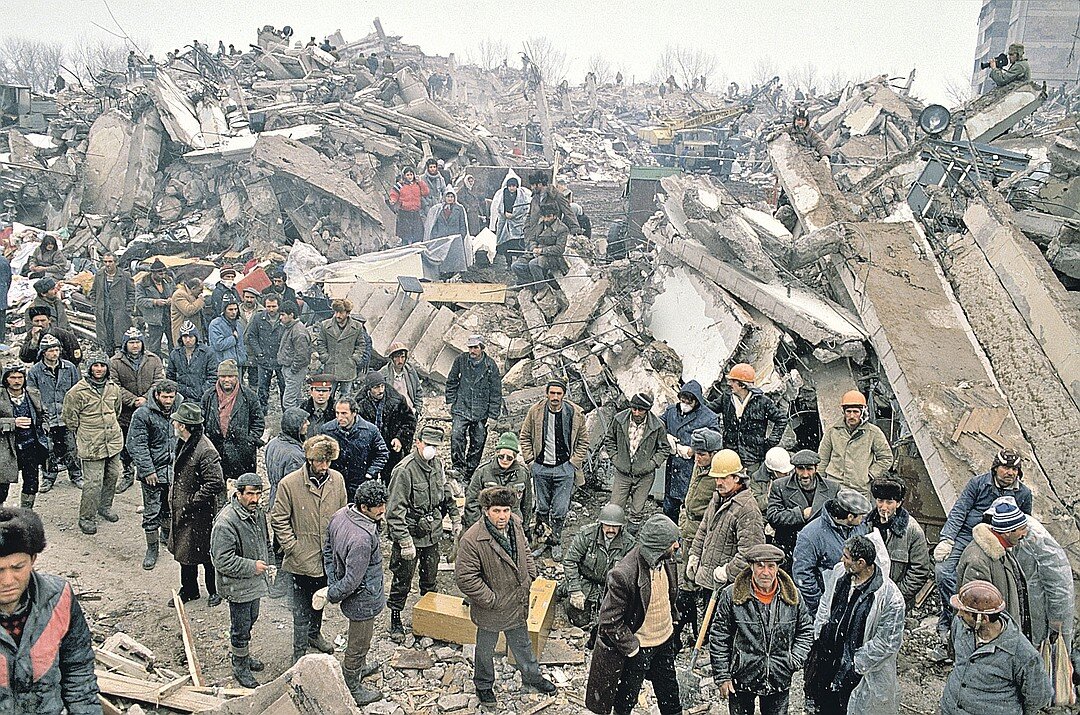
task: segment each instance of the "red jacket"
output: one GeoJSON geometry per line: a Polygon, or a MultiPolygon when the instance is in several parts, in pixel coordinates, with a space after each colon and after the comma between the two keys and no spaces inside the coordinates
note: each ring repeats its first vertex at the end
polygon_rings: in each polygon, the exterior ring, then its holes
{"type": "Polygon", "coordinates": [[[410,183],[397,182],[390,192],[391,203],[398,209],[403,211],[420,212],[422,198],[428,196],[430,192],[426,182],[414,180],[410,183]]]}

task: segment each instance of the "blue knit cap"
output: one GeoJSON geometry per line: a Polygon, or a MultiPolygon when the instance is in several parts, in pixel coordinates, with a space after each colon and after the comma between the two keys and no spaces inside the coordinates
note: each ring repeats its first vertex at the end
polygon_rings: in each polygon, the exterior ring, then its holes
{"type": "Polygon", "coordinates": [[[984,513],[990,517],[991,530],[997,533],[1006,533],[1027,525],[1027,517],[1018,507],[1013,496],[1004,496],[996,499],[988,510],[984,513]]]}

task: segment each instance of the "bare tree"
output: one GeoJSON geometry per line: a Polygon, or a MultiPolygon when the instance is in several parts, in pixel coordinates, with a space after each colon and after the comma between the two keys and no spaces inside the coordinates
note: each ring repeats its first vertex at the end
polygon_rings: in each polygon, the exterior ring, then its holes
{"type": "Polygon", "coordinates": [[[492,70],[501,65],[503,61],[509,59],[509,47],[504,41],[488,38],[479,42],[475,49],[475,57],[473,52],[468,53],[469,61],[477,65],[486,70],[492,70]]]}
{"type": "Polygon", "coordinates": [[[587,71],[592,72],[595,74],[598,85],[603,85],[612,82],[614,78],[614,72],[610,63],[601,54],[594,54],[588,59],[587,71]]]}
{"type": "Polygon", "coordinates": [[[857,81],[850,75],[838,69],[827,75],[820,80],[821,90],[826,94],[831,94],[842,91],[847,85],[857,81]]]}
{"type": "Polygon", "coordinates": [[[68,50],[66,54],[66,66],[79,75],[80,79],[91,82],[106,72],[122,73],[126,71],[128,48],[124,43],[117,40],[108,40],[100,39],[96,41],[88,40],[77,46],[68,50]]]}
{"type": "Polygon", "coordinates": [[[779,75],[778,69],[774,61],[770,58],[763,57],[758,59],[754,64],[751,72],[750,79],[751,84],[761,86],[767,83],[774,77],[779,75]]]}
{"type": "Polygon", "coordinates": [[[545,83],[552,85],[560,83],[565,77],[568,67],[568,60],[565,51],[559,48],[547,37],[534,37],[529,39],[524,43],[525,51],[530,59],[538,68],[545,83]]]}
{"type": "Polygon", "coordinates": [[[718,61],[715,55],[701,48],[678,45],[667,45],[660,55],[654,68],[654,79],[661,82],[673,74],[677,83],[684,89],[692,87],[697,79],[704,77],[708,86],[713,87],[718,61]]]}
{"type": "Polygon", "coordinates": [[[943,88],[944,96],[955,106],[959,106],[968,102],[973,96],[973,91],[970,83],[965,77],[951,77],[946,80],[943,88]]]}
{"type": "Polygon", "coordinates": [[[0,78],[9,83],[30,86],[34,92],[46,93],[50,90],[59,71],[64,49],[60,43],[12,36],[0,41],[0,78]]]}
{"type": "Polygon", "coordinates": [[[792,90],[802,90],[803,93],[809,95],[817,92],[818,76],[818,71],[815,65],[810,61],[799,67],[793,67],[788,70],[787,75],[787,83],[792,90]]]}

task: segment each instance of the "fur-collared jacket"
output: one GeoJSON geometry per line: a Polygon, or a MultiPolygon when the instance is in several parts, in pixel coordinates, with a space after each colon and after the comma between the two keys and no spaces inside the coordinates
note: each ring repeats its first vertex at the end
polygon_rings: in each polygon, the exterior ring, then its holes
{"type": "Polygon", "coordinates": [[[1005,600],[1007,611],[1024,634],[1030,637],[1031,621],[1026,585],[1023,572],[1014,554],[1004,547],[989,525],[984,523],[975,525],[972,531],[973,540],[962,553],[956,568],[958,588],[973,580],[989,581],[1000,591],[1005,600]]]}

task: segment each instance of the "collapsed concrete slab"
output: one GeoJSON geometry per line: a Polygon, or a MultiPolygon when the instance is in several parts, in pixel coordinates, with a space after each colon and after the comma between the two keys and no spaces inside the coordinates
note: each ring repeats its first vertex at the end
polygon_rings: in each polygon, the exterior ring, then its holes
{"type": "Polygon", "coordinates": [[[201,711],[200,715],[261,715],[266,712],[275,715],[307,715],[314,712],[323,715],[359,715],[360,711],[356,706],[344,681],[341,665],[333,655],[316,654],[304,656],[291,668],[274,680],[253,690],[251,694],[229,700],[217,708],[201,711]]]}
{"type": "Polygon", "coordinates": [[[140,115],[137,121],[133,121],[117,110],[106,111],[95,121],[90,130],[86,161],[82,178],[82,210],[88,213],[108,215],[115,214],[128,214],[137,209],[146,211],[153,205],[157,169],[161,154],[163,129],[157,110],[150,107],[140,115]]]}
{"type": "Polygon", "coordinates": [[[854,212],[848,201],[840,192],[825,162],[815,162],[811,153],[800,148],[784,133],[769,143],[769,155],[778,179],[799,219],[803,232],[817,231],[837,222],[854,220],[854,212]]]}
{"type": "Polygon", "coordinates": [[[963,127],[962,134],[953,138],[958,141],[990,142],[1001,136],[1022,119],[1030,115],[1045,101],[1047,96],[1044,86],[1033,81],[1021,84],[1011,84],[987,93],[973,100],[953,115],[953,126],[963,127]]]}

